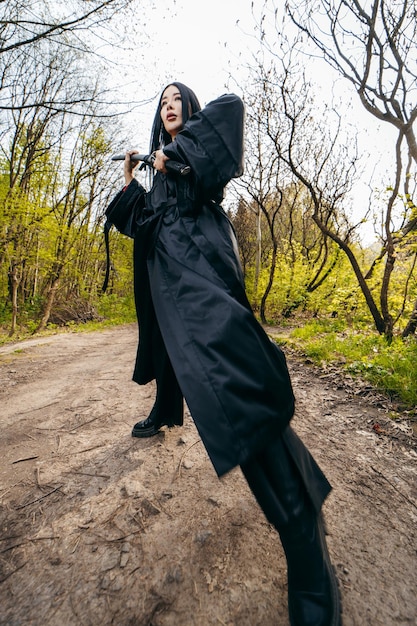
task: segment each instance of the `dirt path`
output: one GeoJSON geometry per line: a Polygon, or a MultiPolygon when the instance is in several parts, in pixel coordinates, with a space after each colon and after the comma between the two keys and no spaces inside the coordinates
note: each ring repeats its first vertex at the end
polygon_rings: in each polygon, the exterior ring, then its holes
{"type": "MultiPolygon", "coordinates": [[[[188,413],[184,427],[173,429],[148,440],[131,439],[131,424],[146,417],[153,401],[154,384],[139,388],[131,380],[137,337],[134,325],[90,334],[62,334],[0,349],[0,420],[1,424],[0,465],[1,532],[0,539],[0,624],[46,626],[210,626],[287,626],[285,562],[278,537],[262,516],[238,469],[218,481],[188,413]]],[[[416,549],[417,492],[416,486],[417,460],[415,437],[406,421],[391,422],[388,418],[389,405],[355,383],[343,384],[334,373],[323,373],[289,357],[298,406],[294,424],[335,487],[325,506],[329,546],[341,582],[345,626],[384,626],[417,624],[416,549]]]]}

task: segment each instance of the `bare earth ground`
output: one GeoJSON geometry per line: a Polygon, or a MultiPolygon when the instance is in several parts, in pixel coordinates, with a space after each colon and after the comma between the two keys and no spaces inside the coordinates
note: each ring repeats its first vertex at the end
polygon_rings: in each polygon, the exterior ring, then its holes
{"type": "MultiPolygon", "coordinates": [[[[288,626],[286,599],[286,567],[279,538],[263,517],[238,469],[218,481],[188,412],[184,428],[174,428],[146,441],[130,438],[131,424],[146,417],[153,403],[154,384],[139,388],[131,380],[137,337],[135,325],[87,334],[61,334],[0,348],[0,484],[1,514],[0,557],[0,623],[5,625],[64,626],[210,626],[288,626]]],[[[390,403],[356,381],[342,381],[336,372],[318,370],[288,355],[298,404],[294,425],[335,487],[324,508],[329,532],[329,548],[339,576],[343,600],[344,626],[384,626],[417,624],[416,562],[417,472],[416,437],[407,420],[389,420],[390,403]]]]}

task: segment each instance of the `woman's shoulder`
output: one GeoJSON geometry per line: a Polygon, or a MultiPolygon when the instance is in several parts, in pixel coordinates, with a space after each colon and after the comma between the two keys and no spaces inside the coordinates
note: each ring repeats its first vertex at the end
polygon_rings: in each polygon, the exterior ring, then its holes
{"type": "Polygon", "coordinates": [[[242,117],[244,112],[244,105],[242,99],[237,95],[233,93],[226,93],[211,101],[207,104],[201,112],[204,115],[213,115],[222,116],[227,115],[227,116],[240,114],[242,117]]]}
{"type": "Polygon", "coordinates": [[[243,102],[241,98],[236,94],[231,92],[232,93],[225,93],[221,95],[217,98],[209,102],[207,106],[218,103],[221,104],[236,104],[234,105],[243,107],[243,102]]]}
{"type": "Polygon", "coordinates": [[[238,138],[240,142],[243,138],[244,116],[245,116],[243,100],[240,97],[233,93],[228,93],[222,95],[208,103],[204,108],[191,116],[184,126],[184,130],[204,137],[207,132],[211,134],[214,128],[218,135],[224,139],[225,144],[228,144],[232,137],[238,138]]]}

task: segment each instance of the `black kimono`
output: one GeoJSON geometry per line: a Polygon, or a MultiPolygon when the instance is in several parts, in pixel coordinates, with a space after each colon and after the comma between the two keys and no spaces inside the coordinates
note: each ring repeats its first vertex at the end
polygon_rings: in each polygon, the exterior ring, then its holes
{"type": "Polygon", "coordinates": [[[268,337],[252,313],[246,294],[233,228],[220,205],[224,187],[231,178],[242,175],[244,110],[242,101],[236,95],[224,95],[191,116],[173,142],[163,148],[170,159],[190,164],[192,173],[189,177],[157,173],[149,193],[135,180],[113,200],[106,213],[108,218],[121,232],[134,238],[135,293],[140,333],[138,353],[133,379],[141,385],[155,377],[151,357],[151,326],[157,323],[176,377],[199,433],[219,477],[237,465],[243,465],[260,452],[270,441],[282,436],[299,470],[317,510],[330,489],[327,481],[303,444],[288,426],[294,411],[294,398],[284,354],[268,337]]]}

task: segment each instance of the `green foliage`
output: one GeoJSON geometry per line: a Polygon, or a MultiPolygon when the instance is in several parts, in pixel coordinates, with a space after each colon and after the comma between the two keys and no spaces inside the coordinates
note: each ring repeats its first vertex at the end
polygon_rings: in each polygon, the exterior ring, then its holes
{"type": "MultiPolygon", "coordinates": [[[[65,325],[65,329],[69,329],[73,332],[86,332],[124,324],[133,323],[137,321],[133,293],[123,297],[117,296],[116,294],[102,295],[90,304],[95,307],[98,314],[97,319],[82,323],[78,323],[74,321],[68,321],[65,325]]],[[[19,326],[15,334],[11,337],[8,330],[8,323],[10,319],[10,313],[4,306],[0,308],[0,345],[5,344],[11,341],[22,340],[31,337],[37,328],[38,322],[37,323],[38,316],[35,311],[22,311],[20,317],[19,326]]],[[[64,331],[63,327],[53,323],[49,323],[43,334],[49,335],[64,331]]]]}
{"type": "MultiPolygon", "coordinates": [[[[65,151],[59,142],[50,141],[46,135],[39,141],[30,166],[25,168],[18,158],[26,153],[26,127],[17,125],[15,131],[14,158],[0,160],[0,294],[1,298],[0,323],[10,323],[10,327],[22,333],[37,327],[52,292],[55,306],[62,306],[65,302],[88,301],[94,307],[104,279],[105,259],[102,213],[107,204],[112,182],[105,174],[112,143],[103,126],[87,123],[85,129],[82,124],[70,131],[65,138],[65,151]],[[15,289],[16,300],[12,308],[12,284],[15,289]]],[[[109,291],[121,297],[130,297],[132,292],[132,242],[114,232],[111,237],[111,246],[113,269],[109,291]]]]}
{"type": "MultiPolygon", "coordinates": [[[[321,311],[331,313],[341,308],[346,310],[355,307],[357,286],[352,271],[343,257],[338,258],[322,287],[311,289],[316,271],[316,264],[307,257],[301,245],[295,242],[281,241],[282,250],[278,252],[272,288],[268,296],[266,311],[268,319],[272,321],[278,321],[282,316],[287,317],[297,310],[314,312],[321,311]]],[[[246,271],[246,287],[249,299],[255,310],[258,310],[260,297],[264,292],[269,280],[269,268],[271,261],[271,253],[264,260],[259,276],[257,292],[255,294],[255,271],[253,265],[249,266],[246,271]]]]}
{"type": "Polygon", "coordinates": [[[406,342],[396,337],[392,342],[388,343],[385,338],[364,327],[358,330],[353,329],[345,320],[320,318],[309,321],[290,333],[288,343],[307,356],[318,365],[325,366],[329,364],[335,364],[341,366],[345,371],[354,375],[359,375],[370,382],[377,388],[400,400],[409,407],[417,407],[417,343],[414,338],[406,342]]]}
{"type": "Polygon", "coordinates": [[[370,315],[361,291],[347,258],[344,255],[339,257],[333,272],[331,274],[317,290],[310,294],[307,310],[315,314],[340,316],[354,325],[359,322],[370,320],[370,315]]]}
{"type": "Polygon", "coordinates": [[[417,407],[417,344],[414,339],[406,342],[397,337],[388,345],[382,338],[378,337],[379,341],[372,346],[372,352],[370,358],[364,355],[358,360],[354,361],[347,366],[347,370],[353,373],[357,373],[385,392],[399,398],[410,407],[417,407]]]}
{"type": "Polygon", "coordinates": [[[123,297],[119,297],[114,294],[108,295],[104,294],[99,300],[97,304],[97,309],[103,320],[100,325],[104,325],[108,326],[135,322],[137,320],[133,294],[123,297]]]}
{"type": "MultiPolygon", "coordinates": [[[[340,317],[353,328],[373,327],[373,321],[369,309],[346,255],[339,255],[325,280],[316,288],[310,289],[311,282],[316,270],[316,264],[306,257],[301,246],[292,243],[291,248],[287,242],[286,246],[278,253],[273,285],[267,300],[267,319],[272,323],[281,323],[282,317],[287,317],[298,311],[315,315],[340,317]]],[[[408,247],[404,251],[399,249],[394,270],[391,277],[391,290],[389,296],[389,306],[396,320],[398,335],[404,327],[411,315],[414,303],[417,299],[417,280],[414,266],[415,260],[408,247]]],[[[259,300],[268,283],[270,256],[264,260],[259,276],[257,292],[255,294],[255,270],[253,264],[246,268],[246,286],[249,299],[256,312],[259,308],[259,300]]],[[[384,261],[375,264],[372,274],[367,280],[367,284],[377,301],[384,270],[384,261]]],[[[363,268],[368,268],[373,255],[371,250],[357,248],[355,252],[363,268]]]]}

